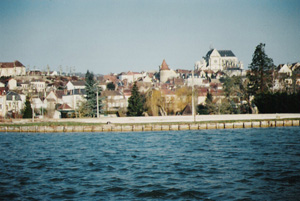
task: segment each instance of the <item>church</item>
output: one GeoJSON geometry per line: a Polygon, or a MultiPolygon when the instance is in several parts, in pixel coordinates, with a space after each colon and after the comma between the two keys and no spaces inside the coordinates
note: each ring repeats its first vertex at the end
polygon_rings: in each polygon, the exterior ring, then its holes
{"type": "Polygon", "coordinates": [[[211,70],[215,72],[220,71],[233,70],[243,70],[243,63],[240,61],[238,59],[231,50],[221,50],[211,49],[211,50],[207,52],[206,56],[201,59],[201,60],[196,62],[195,65],[195,69],[198,70],[211,70]]]}

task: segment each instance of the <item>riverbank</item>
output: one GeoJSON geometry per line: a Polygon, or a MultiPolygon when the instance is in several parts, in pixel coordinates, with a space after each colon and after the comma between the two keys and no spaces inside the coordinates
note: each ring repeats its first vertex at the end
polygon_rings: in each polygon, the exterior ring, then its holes
{"type": "Polygon", "coordinates": [[[10,122],[0,124],[0,132],[118,132],[141,131],[160,131],[183,130],[219,129],[248,128],[271,127],[294,126],[299,126],[300,122],[300,114],[244,114],[242,115],[199,115],[195,117],[191,116],[178,116],[156,117],[124,117],[120,118],[116,117],[87,118],[65,119],[54,120],[54,119],[35,120],[35,122],[31,122],[31,120],[17,119],[13,120],[10,122]]]}

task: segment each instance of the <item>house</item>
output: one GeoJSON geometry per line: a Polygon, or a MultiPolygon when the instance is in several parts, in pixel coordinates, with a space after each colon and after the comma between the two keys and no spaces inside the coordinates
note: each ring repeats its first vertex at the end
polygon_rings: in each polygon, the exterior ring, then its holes
{"type": "Polygon", "coordinates": [[[300,71],[300,64],[298,61],[297,63],[293,63],[291,66],[291,70],[294,71],[298,72],[299,75],[300,71]]]}
{"type": "Polygon", "coordinates": [[[45,108],[47,107],[46,103],[45,105],[41,98],[37,97],[31,99],[33,100],[31,101],[34,107],[34,108],[38,109],[45,108]]]}
{"type": "Polygon", "coordinates": [[[195,71],[194,75],[199,77],[202,78],[207,78],[206,72],[203,70],[199,70],[195,71]]]}
{"type": "Polygon", "coordinates": [[[286,64],[282,65],[279,65],[278,68],[279,68],[278,73],[281,74],[285,74],[289,76],[292,76],[292,72],[291,68],[288,68],[290,67],[286,64]]]}
{"type": "Polygon", "coordinates": [[[74,114],[74,111],[68,104],[64,103],[58,107],[57,110],[58,111],[60,112],[61,116],[61,118],[67,118],[72,117],[72,114],[74,114]]]}
{"type": "Polygon", "coordinates": [[[6,110],[10,115],[19,114],[20,114],[22,109],[23,109],[23,104],[24,104],[20,95],[21,94],[15,93],[17,92],[8,91],[6,94],[6,110]]]}
{"type": "Polygon", "coordinates": [[[110,74],[108,75],[104,75],[103,77],[99,77],[102,79],[100,80],[101,82],[110,83],[111,82],[116,83],[118,79],[116,75],[114,74],[110,74]]]}
{"type": "Polygon", "coordinates": [[[58,72],[56,71],[51,71],[46,74],[49,76],[57,76],[58,74],[58,72]]]}
{"type": "Polygon", "coordinates": [[[98,85],[98,87],[102,89],[104,91],[105,91],[107,87],[107,83],[104,82],[100,82],[98,85]]]}
{"type": "Polygon", "coordinates": [[[11,62],[0,62],[0,77],[5,76],[5,77],[12,76],[21,76],[26,75],[26,67],[20,62],[16,60],[17,61],[11,62]]]}
{"type": "Polygon", "coordinates": [[[60,117],[60,111],[59,113],[56,109],[58,105],[62,105],[63,103],[63,95],[65,95],[65,92],[62,90],[58,90],[54,91],[50,91],[49,94],[48,92],[44,101],[44,105],[46,106],[47,110],[47,115],[51,118],[56,118],[60,117]]]}
{"type": "Polygon", "coordinates": [[[86,94],[85,89],[75,89],[71,91],[69,91],[69,93],[62,96],[62,100],[63,104],[67,104],[72,110],[76,110],[80,107],[81,103],[85,101],[86,100],[85,97],[86,94]]]}
{"type": "Polygon", "coordinates": [[[67,90],[70,91],[74,90],[75,89],[85,89],[85,83],[86,85],[85,81],[70,81],[65,85],[67,86],[67,90]]]}
{"type": "Polygon", "coordinates": [[[107,90],[102,92],[101,96],[103,99],[102,103],[104,104],[103,109],[107,111],[108,112],[116,112],[120,110],[125,111],[127,110],[128,105],[128,101],[122,92],[114,91],[107,90]]]}
{"type": "Polygon", "coordinates": [[[188,86],[190,86],[194,85],[201,86],[204,79],[198,76],[194,76],[194,78],[191,76],[185,80],[185,84],[188,86]]]}
{"type": "Polygon", "coordinates": [[[149,77],[148,74],[147,75],[139,79],[143,82],[146,83],[152,83],[152,78],[149,77]]]}
{"type": "Polygon", "coordinates": [[[44,101],[47,106],[48,109],[55,109],[56,104],[63,104],[63,100],[62,98],[64,94],[64,91],[60,90],[56,90],[54,93],[54,91],[50,91],[46,96],[45,101],[44,101]]]}
{"type": "Polygon", "coordinates": [[[195,90],[197,94],[197,102],[195,102],[199,105],[200,104],[205,104],[205,101],[207,96],[208,88],[200,87],[202,88],[198,88],[195,90]]]}
{"type": "Polygon", "coordinates": [[[36,90],[36,92],[41,92],[45,91],[45,85],[46,85],[45,81],[37,79],[38,80],[32,80],[30,83],[32,89],[36,90]]]}
{"type": "Polygon", "coordinates": [[[132,83],[136,81],[140,78],[143,78],[144,75],[140,73],[136,72],[132,72],[130,71],[126,73],[121,73],[121,75],[119,75],[119,79],[122,80],[120,81],[127,80],[128,83],[132,83]]]}
{"type": "Polygon", "coordinates": [[[30,86],[30,82],[29,81],[25,81],[23,82],[19,82],[19,83],[21,90],[27,91],[28,89],[29,91],[30,86]]]}
{"type": "Polygon", "coordinates": [[[230,77],[237,76],[246,76],[246,71],[240,68],[236,67],[234,68],[228,68],[224,70],[224,73],[230,77]]]}

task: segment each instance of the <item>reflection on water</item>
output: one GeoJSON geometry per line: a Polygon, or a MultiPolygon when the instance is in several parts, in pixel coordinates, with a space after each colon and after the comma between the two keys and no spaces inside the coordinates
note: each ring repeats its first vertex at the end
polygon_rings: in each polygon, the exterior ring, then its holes
{"type": "Polygon", "coordinates": [[[160,200],[237,200],[241,199],[252,200],[297,200],[300,196],[300,127],[287,127],[282,128],[219,130],[180,131],[164,132],[106,133],[50,133],[46,134],[34,133],[0,133],[0,198],[6,200],[25,200],[29,199],[46,200],[61,199],[84,200],[147,200],[151,199],[160,200]]]}

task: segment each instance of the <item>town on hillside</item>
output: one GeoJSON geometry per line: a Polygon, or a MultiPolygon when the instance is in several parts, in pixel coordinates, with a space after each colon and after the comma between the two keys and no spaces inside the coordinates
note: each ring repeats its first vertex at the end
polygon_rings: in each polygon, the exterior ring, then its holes
{"type": "MultiPolygon", "coordinates": [[[[173,70],[164,59],[157,71],[145,72],[121,72],[117,74],[102,75],[93,77],[99,91],[99,98],[101,105],[100,115],[121,116],[125,116],[129,105],[128,101],[132,95],[132,89],[135,83],[138,88],[139,93],[143,95],[144,109],[143,115],[155,116],[174,115],[192,115],[192,97],[194,97],[195,105],[198,114],[209,114],[232,113],[249,113],[249,109],[243,106],[247,104],[247,98],[243,98],[243,91],[241,87],[234,88],[235,81],[238,77],[240,87],[247,82],[247,74],[249,70],[245,70],[243,64],[235,55],[231,50],[222,50],[210,49],[203,58],[195,63],[194,69],[189,70],[179,69],[173,70]],[[232,106],[233,110],[226,108],[228,104],[232,106]],[[214,106],[214,110],[209,110],[209,106],[214,106]]],[[[87,85],[84,76],[80,76],[73,73],[65,73],[53,71],[27,70],[25,66],[19,61],[13,61],[9,62],[0,62],[0,118],[23,118],[26,102],[29,101],[33,116],[38,119],[47,118],[76,118],[85,116],[84,109],[87,99],[87,85]]],[[[268,90],[274,92],[289,92],[293,90],[299,92],[300,84],[300,63],[293,63],[291,64],[281,64],[273,67],[267,76],[272,77],[272,83],[268,90]]],[[[258,112],[252,108],[251,113],[258,112]]]]}

